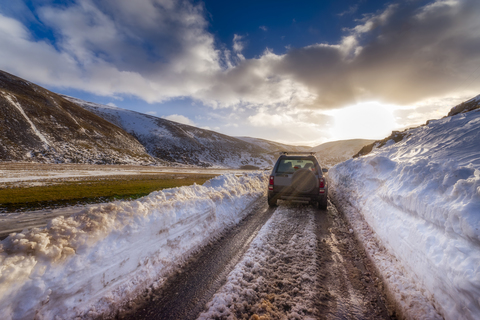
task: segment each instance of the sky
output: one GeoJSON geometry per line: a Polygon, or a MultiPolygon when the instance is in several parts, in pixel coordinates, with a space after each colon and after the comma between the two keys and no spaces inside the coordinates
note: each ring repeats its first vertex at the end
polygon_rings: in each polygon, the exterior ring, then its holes
{"type": "Polygon", "coordinates": [[[78,1],[36,0],[0,0],[0,69],[57,92],[93,102],[117,106],[234,136],[249,136],[292,144],[313,146],[330,141],[359,138],[382,139],[393,131],[423,124],[428,120],[442,118],[454,105],[480,94],[480,1],[476,0],[392,1],[354,0],[253,1],[123,0],[78,1]]]}

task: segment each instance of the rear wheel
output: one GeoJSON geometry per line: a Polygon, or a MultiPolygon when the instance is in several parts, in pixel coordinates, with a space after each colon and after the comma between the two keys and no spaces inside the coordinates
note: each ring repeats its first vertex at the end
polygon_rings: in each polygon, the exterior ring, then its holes
{"type": "Polygon", "coordinates": [[[268,196],[268,205],[271,207],[275,207],[277,204],[277,199],[276,199],[272,197],[268,196]]]}
{"type": "Polygon", "coordinates": [[[328,203],[327,198],[328,197],[325,197],[321,199],[318,203],[318,208],[321,210],[326,210],[327,208],[328,203]]]}

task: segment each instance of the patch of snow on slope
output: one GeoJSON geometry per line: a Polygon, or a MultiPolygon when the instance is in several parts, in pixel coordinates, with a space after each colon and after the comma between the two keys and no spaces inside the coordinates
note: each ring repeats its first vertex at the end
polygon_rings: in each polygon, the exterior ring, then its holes
{"type": "Polygon", "coordinates": [[[20,104],[14,101],[14,97],[11,96],[7,94],[3,94],[9,102],[19,111],[30,125],[31,128],[35,135],[43,142],[46,147],[50,147],[50,144],[46,138],[37,128],[26,114],[20,104]]]}
{"type": "Polygon", "coordinates": [[[0,307],[3,319],[72,319],[78,317],[94,318],[113,314],[114,310],[152,285],[159,286],[171,270],[180,264],[195,250],[207,243],[210,239],[228,226],[238,223],[248,211],[246,209],[250,203],[265,193],[267,174],[250,173],[237,177],[231,173],[207,181],[203,186],[197,185],[159,191],[135,201],[121,201],[103,205],[93,206],[71,217],[60,217],[52,219],[46,229],[35,229],[11,235],[0,243],[0,307]]]}
{"type": "Polygon", "coordinates": [[[368,249],[371,257],[377,264],[392,292],[396,296],[402,310],[408,316],[415,318],[430,318],[432,310],[418,306],[412,309],[412,301],[404,291],[405,286],[417,287],[446,319],[477,319],[480,312],[480,205],[480,111],[473,111],[438,120],[430,121],[428,125],[410,130],[407,137],[392,146],[375,149],[371,154],[336,165],[329,173],[332,188],[338,197],[339,203],[345,203],[344,210],[351,220],[358,215],[352,220],[358,234],[365,233],[366,228],[356,221],[363,220],[373,232],[374,237],[399,261],[401,271],[393,271],[394,264],[384,264],[377,256],[374,246],[368,249]],[[399,281],[400,276],[405,276],[404,281],[399,281]]]}

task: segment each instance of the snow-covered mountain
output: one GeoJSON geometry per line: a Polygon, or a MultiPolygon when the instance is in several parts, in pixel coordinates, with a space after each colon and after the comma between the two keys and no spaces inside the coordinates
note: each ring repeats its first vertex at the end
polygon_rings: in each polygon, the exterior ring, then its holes
{"type": "Polygon", "coordinates": [[[319,145],[307,151],[315,152],[322,166],[330,167],[336,164],[344,161],[349,159],[360,150],[364,146],[374,142],[374,140],[360,139],[353,139],[349,140],[345,140],[329,142],[319,145]]]}
{"type": "Polygon", "coordinates": [[[122,163],[141,163],[146,164],[155,163],[155,159],[148,155],[145,149],[138,141],[125,131],[103,119],[54,93],[34,84],[0,70],[0,161],[31,161],[40,162],[121,164],[122,163]]]}
{"type": "Polygon", "coordinates": [[[452,109],[449,116],[439,120],[429,120],[426,125],[404,131],[398,139],[387,138],[383,146],[378,145],[367,154],[336,165],[329,172],[332,191],[370,256],[376,263],[392,296],[396,299],[407,318],[428,319],[442,318],[449,319],[478,319],[480,312],[480,203],[480,95],[452,109]],[[435,307],[428,308],[428,302],[435,307]]]}
{"type": "Polygon", "coordinates": [[[65,98],[90,111],[125,130],[138,140],[152,156],[166,161],[207,167],[216,166],[238,168],[245,166],[254,166],[260,168],[273,166],[274,156],[268,153],[269,151],[254,144],[232,137],[208,130],[202,129],[149,115],[115,107],[93,103],[70,97],[65,98]]]}

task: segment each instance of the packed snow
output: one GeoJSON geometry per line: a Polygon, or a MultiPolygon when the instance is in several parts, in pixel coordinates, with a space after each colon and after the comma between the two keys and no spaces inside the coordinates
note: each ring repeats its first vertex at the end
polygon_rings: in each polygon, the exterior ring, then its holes
{"type": "Polygon", "coordinates": [[[345,213],[370,256],[376,263],[399,307],[406,317],[418,319],[444,318],[449,319],[478,319],[480,312],[480,116],[480,109],[430,122],[424,126],[409,130],[402,141],[376,149],[367,156],[349,160],[333,167],[329,173],[331,186],[339,203],[343,204],[345,213]]]}
{"type": "Polygon", "coordinates": [[[317,295],[316,288],[316,276],[317,272],[316,257],[316,241],[314,215],[317,210],[310,208],[304,212],[283,206],[275,211],[272,217],[262,228],[243,258],[229,275],[226,283],[214,296],[208,306],[208,310],[200,315],[199,320],[216,319],[240,319],[253,312],[251,319],[314,319],[314,302],[317,295]]]}
{"type": "Polygon", "coordinates": [[[210,180],[203,184],[158,191],[135,201],[121,201],[91,207],[70,217],[59,217],[51,220],[46,228],[27,231],[11,235],[0,243],[0,307],[3,319],[72,319],[78,316],[91,318],[112,314],[126,302],[151,286],[158,287],[173,269],[177,267],[193,252],[204,245],[228,226],[238,223],[249,212],[248,205],[266,192],[267,175],[262,173],[250,173],[238,177],[230,173],[210,180]]]}

